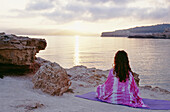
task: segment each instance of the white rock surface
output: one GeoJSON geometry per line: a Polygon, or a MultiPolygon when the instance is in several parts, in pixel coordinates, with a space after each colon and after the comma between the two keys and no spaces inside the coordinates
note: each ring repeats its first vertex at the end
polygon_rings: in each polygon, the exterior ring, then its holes
{"type": "Polygon", "coordinates": [[[66,70],[69,76],[70,76],[70,80],[72,81],[72,88],[75,89],[77,87],[86,87],[84,88],[91,87],[95,87],[99,85],[100,84],[104,83],[106,81],[108,73],[109,73],[109,70],[105,71],[100,70],[95,68],[88,68],[84,66],[74,66],[73,68],[67,69],[66,70]]]}
{"type": "Polygon", "coordinates": [[[65,69],[62,68],[59,64],[55,63],[47,62],[48,63],[44,63],[39,69],[33,77],[34,88],[39,89],[43,90],[42,91],[47,93],[51,95],[55,95],[60,96],[69,89],[69,88],[71,84],[69,77],[66,72],[65,69]]]}

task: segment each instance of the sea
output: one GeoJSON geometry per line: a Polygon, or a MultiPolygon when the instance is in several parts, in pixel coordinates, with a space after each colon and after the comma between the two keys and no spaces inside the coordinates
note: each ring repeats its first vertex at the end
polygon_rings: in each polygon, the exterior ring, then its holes
{"type": "Polygon", "coordinates": [[[42,38],[46,39],[47,42],[47,46],[45,50],[41,50],[37,55],[37,57],[40,57],[50,61],[55,62],[59,64],[63,67],[66,68],[70,68],[74,66],[81,65],[87,66],[89,68],[95,68],[105,70],[111,69],[113,65],[115,53],[119,50],[124,50],[127,52],[129,59],[130,65],[133,71],[139,74],[140,82],[140,86],[150,85],[151,86],[156,87],[160,87],[164,89],[166,89],[170,91],[170,39],[141,39],[122,37],[110,37],[88,36],[30,36],[28,37],[38,38],[42,38]]]}

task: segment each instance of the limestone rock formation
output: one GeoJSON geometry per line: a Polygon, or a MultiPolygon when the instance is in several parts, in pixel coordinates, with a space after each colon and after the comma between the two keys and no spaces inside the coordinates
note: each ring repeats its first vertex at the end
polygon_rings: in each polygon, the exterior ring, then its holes
{"type": "Polygon", "coordinates": [[[43,90],[42,91],[51,95],[55,95],[60,96],[69,89],[69,88],[71,84],[69,77],[67,74],[67,73],[60,65],[56,63],[52,63],[48,61],[46,62],[43,61],[42,65],[33,77],[32,82],[33,80],[34,86],[34,88],[39,89],[43,90]]]}
{"type": "Polygon", "coordinates": [[[47,43],[46,43],[45,39],[38,39],[25,37],[13,35],[13,34],[8,35],[4,33],[0,33],[0,63],[7,64],[24,65],[30,65],[34,62],[36,53],[40,52],[38,51],[40,50],[44,50],[46,46],[47,43]]]}
{"type": "Polygon", "coordinates": [[[159,87],[155,87],[149,86],[145,85],[147,86],[143,86],[139,88],[150,90],[156,92],[160,92],[168,94],[170,94],[170,91],[167,90],[159,87]]]}
{"type": "Polygon", "coordinates": [[[98,86],[98,85],[103,83],[107,78],[107,76],[109,72],[110,71],[104,71],[94,68],[88,68],[85,66],[74,66],[73,68],[67,69],[66,70],[67,72],[70,76],[70,78],[72,82],[73,89],[74,89],[79,86],[86,87],[94,87],[98,86]]]}
{"type": "Polygon", "coordinates": [[[3,74],[21,74],[27,71],[32,67],[30,66],[34,66],[35,56],[39,51],[40,50],[44,50],[47,44],[45,39],[39,39],[26,37],[18,36],[11,34],[0,33],[0,73],[3,74]]]}
{"type": "MultiPolygon", "coordinates": [[[[107,70],[105,71],[94,68],[88,68],[84,66],[75,66],[75,67],[68,69],[66,69],[67,72],[70,76],[71,82],[72,80],[72,86],[74,90],[77,87],[95,87],[99,85],[99,84],[103,84],[106,80],[109,73],[109,70],[107,70]]],[[[135,73],[133,73],[136,84],[139,86],[139,81],[140,79],[138,77],[139,75],[135,73]]]]}

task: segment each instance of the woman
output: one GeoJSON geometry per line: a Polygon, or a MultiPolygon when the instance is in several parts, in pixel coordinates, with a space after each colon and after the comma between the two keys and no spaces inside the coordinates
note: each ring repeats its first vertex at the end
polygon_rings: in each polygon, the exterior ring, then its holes
{"type": "Polygon", "coordinates": [[[139,95],[139,90],[132,75],[132,72],[129,63],[128,57],[126,52],[122,50],[117,52],[114,58],[114,65],[113,69],[110,70],[108,77],[105,83],[97,87],[96,96],[97,98],[109,103],[120,104],[126,105],[134,107],[146,107],[148,106],[144,104],[141,97],[139,95]]]}

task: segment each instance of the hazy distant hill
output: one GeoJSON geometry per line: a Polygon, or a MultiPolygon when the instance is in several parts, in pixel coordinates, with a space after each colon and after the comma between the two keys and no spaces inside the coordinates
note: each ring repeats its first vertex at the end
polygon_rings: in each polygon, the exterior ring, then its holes
{"type": "Polygon", "coordinates": [[[159,25],[145,26],[138,27],[126,29],[113,31],[114,32],[103,32],[101,36],[103,37],[107,37],[111,36],[111,37],[115,36],[117,37],[121,36],[119,37],[126,36],[140,34],[146,34],[159,33],[163,33],[165,30],[166,29],[170,28],[170,24],[157,24],[159,25]]]}
{"type": "Polygon", "coordinates": [[[133,33],[160,33],[164,32],[165,29],[170,28],[170,24],[157,24],[159,25],[147,26],[138,27],[127,29],[128,30],[133,33]]]}

